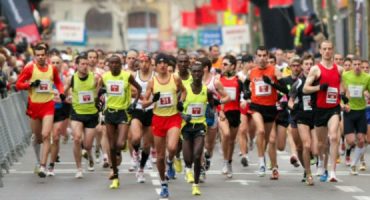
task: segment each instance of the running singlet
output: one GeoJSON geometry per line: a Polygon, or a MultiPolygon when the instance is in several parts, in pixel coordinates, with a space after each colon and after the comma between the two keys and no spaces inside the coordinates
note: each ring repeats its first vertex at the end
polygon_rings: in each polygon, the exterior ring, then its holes
{"type": "Polygon", "coordinates": [[[363,94],[365,90],[370,90],[370,77],[368,74],[361,72],[361,74],[360,75],[356,75],[352,69],[351,71],[343,72],[342,78],[344,82],[344,84],[347,89],[349,93],[349,105],[351,110],[363,110],[367,107],[367,102],[364,95],[363,94]]]}
{"type": "Polygon", "coordinates": [[[105,73],[102,78],[107,92],[107,98],[106,107],[109,109],[123,110],[128,108],[130,106],[131,94],[131,89],[129,83],[129,77],[131,76],[130,72],[127,72],[122,70],[119,75],[116,76],[112,75],[111,71],[105,73]]]}
{"type": "Polygon", "coordinates": [[[75,73],[72,78],[73,78],[72,99],[72,106],[74,110],[77,114],[94,114],[98,112],[98,111],[95,105],[96,93],[96,84],[94,78],[94,74],[91,72],[89,72],[86,80],[82,80],[78,77],[78,73],[75,73]]]}
{"type": "Polygon", "coordinates": [[[238,77],[236,76],[230,79],[228,79],[224,76],[221,76],[220,81],[224,87],[224,91],[227,93],[230,98],[230,102],[226,103],[224,106],[224,111],[226,112],[232,110],[240,110],[240,91],[241,93],[239,86],[238,77]]]}
{"type": "Polygon", "coordinates": [[[206,120],[205,113],[208,101],[207,94],[207,87],[203,84],[202,87],[201,92],[198,94],[194,94],[191,85],[185,85],[186,93],[187,94],[184,103],[184,114],[189,115],[191,115],[191,120],[190,122],[194,124],[197,123],[204,123],[205,125],[206,120]]]}
{"type": "Polygon", "coordinates": [[[321,90],[317,92],[317,99],[316,104],[317,108],[333,108],[339,105],[340,101],[340,76],[337,65],[335,64],[334,63],[332,69],[328,69],[323,66],[320,64],[318,64],[319,70],[320,68],[321,74],[319,80],[319,84],[327,83],[329,85],[327,90],[325,91],[321,91],[321,90]]]}
{"type": "Polygon", "coordinates": [[[54,94],[53,89],[52,87],[54,83],[53,80],[54,79],[53,74],[53,68],[51,65],[47,65],[47,71],[45,72],[40,71],[40,69],[34,63],[33,68],[32,75],[30,81],[31,82],[35,81],[36,80],[40,80],[41,82],[39,86],[38,87],[34,87],[30,89],[30,98],[33,103],[45,103],[50,101],[54,99],[54,94]]]}
{"type": "Polygon", "coordinates": [[[262,68],[256,67],[251,70],[249,79],[251,82],[250,87],[251,85],[251,102],[255,104],[266,106],[275,106],[277,101],[277,92],[275,88],[274,88],[270,85],[264,82],[262,77],[265,76],[269,77],[273,82],[277,82],[277,80],[275,76],[275,67],[273,66],[267,66],[266,68],[262,68]]]}
{"type": "Polygon", "coordinates": [[[174,115],[178,113],[177,108],[177,87],[175,81],[174,76],[171,74],[167,83],[163,84],[159,83],[157,77],[153,77],[153,93],[155,93],[160,92],[160,96],[159,100],[155,103],[153,111],[154,114],[158,116],[170,116],[174,115]]]}
{"type": "MultiPolygon", "coordinates": [[[[145,95],[148,83],[148,81],[143,81],[140,77],[140,73],[138,70],[136,73],[135,79],[137,83],[141,86],[142,90],[141,94],[140,95],[140,96],[144,96],[145,95]]],[[[143,109],[142,106],[142,102],[139,98],[138,104],[137,102],[137,107],[135,108],[139,109],[143,109]]],[[[150,107],[145,108],[145,110],[148,110],[153,109],[153,105],[148,106],[150,107]]],[[[154,72],[153,71],[149,79],[149,80],[154,76],[154,72]]],[[[133,98],[132,103],[134,100],[133,98]]]]}

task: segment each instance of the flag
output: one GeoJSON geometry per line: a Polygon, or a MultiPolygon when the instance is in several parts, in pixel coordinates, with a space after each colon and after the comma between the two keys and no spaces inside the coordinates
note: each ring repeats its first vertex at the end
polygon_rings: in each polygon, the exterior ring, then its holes
{"type": "Polygon", "coordinates": [[[197,27],[196,24],[196,16],[195,12],[191,11],[185,11],[181,13],[182,17],[182,26],[186,28],[193,29],[195,29],[197,27]]]}
{"type": "Polygon", "coordinates": [[[211,0],[211,8],[216,11],[224,11],[228,9],[228,0],[211,0]]]}
{"type": "Polygon", "coordinates": [[[204,6],[198,7],[197,7],[195,12],[196,24],[198,25],[202,25],[217,24],[217,18],[216,13],[212,10],[210,5],[206,4],[202,5],[204,6]]]}
{"type": "Polygon", "coordinates": [[[283,7],[287,7],[292,6],[294,1],[292,0],[269,0],[269,8],[272,9],[270,8],[283,7]]]}
{"type": "Polygon", "coordinates": [[[248,2],[249,4],[248,0],[231,0],[231,11],[235,14],[247,14],[248,12],[248,2]]]}
{"type": "Polygon", "coordinates": [[[236,15],[235,15],[229,10],[227,11],[225,11],[223,15],[223,22],[224,22],[223,24],[227,26],[232,26],[237,24],[237,19],[238,19],[236,15]]]}

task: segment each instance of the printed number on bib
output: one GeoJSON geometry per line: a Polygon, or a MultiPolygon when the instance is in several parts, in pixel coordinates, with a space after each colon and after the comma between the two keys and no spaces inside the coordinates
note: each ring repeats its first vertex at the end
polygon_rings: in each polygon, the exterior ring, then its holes
{"type": "Polygon", "coordinates": [[[327,92],[326,99],[326,103],[329,104],[335,104],[337,103],[338,95],[338,89],[333,87],[328,87],[327,92]]]}
{"type": "Polygon", "coordinates": [[[231,100],[231,101],[235,101],[236,99],[236,88],[230,87],[224,87],[225,92],[227,93],[231,100]]]}
{"type": "Polygon", "coordinates": [[[267,84],[263,81],[258,81],[256,82],[255,83],[255,88],[256,96],[267,96],[271,94],[271,86],[267,84]]]}
{"type": "Polygon", "coordinates": [[[82,91],[78,92],[79,103],[82,104],[93,103],[94,101],[93,95],[93,91],[82,91]]]}
{"type": "Polygon", "coordinates": [[[187,114],[191,115],[194,118],[196,118],[204,116],[205,113],[204,104],[200,103],[193,103],[188,105],[187,114]]]}
{"type": "Polygon", "coordinates": [[[122,96],[123,94],[123,81],[107,81],[107,92],[109,95],[116,96],[122,96]]]}
{"type": "Polygon", "coordinates": [[[362,98],[362,96],[363,86],[361,85],[349,85],[348,90],[349,88],[350,97],[355,98],[362,98]]]}
{"type": "Polygon", "coordinates": [[[306,96],[302,96],[303,106],[303,110],[306,111],[311,111],[312,109],[311,100],[311,96],[310,96],[304,95],[306,96]]]}
{"type": "Polygon", "coordinates": [[[49,80],[42,80],[41,79],[40,84],[36,89],[36,92],[39,93],[50,93],[51,89],[51,81],[49,80]]]}
{"type": "Polygon", "coordinates": [[[160,98],[157,103],[157,104],[159,108],[168,107],[170,107],[174,105],[173,100],[173,94],[171,93],[162,93],[160,94],[160,98]]]}

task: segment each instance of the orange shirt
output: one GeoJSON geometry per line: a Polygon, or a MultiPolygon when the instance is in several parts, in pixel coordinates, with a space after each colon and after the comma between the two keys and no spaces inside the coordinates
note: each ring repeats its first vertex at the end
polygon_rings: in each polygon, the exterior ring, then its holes
{"type": "Polygon", "coordinates": [[[267,66],[266,68],[254,67],[250,72],[250,76],[249,78],[251,82],[251,99],[252,103],[265,106],[275,106],[277,101],[277,93],[276,89],[272,87],[273,86],[267,84],[263,81],[262,77],[265,76],[269,77],[273,82],[277,82],[277,80],[275,76],[275,67],[273,66],[267,66]]]}
{"type": "Polygon", "coordinates": [[[222,57],[219,57],[216,62],[212,64],[212,68],[218,69],[221,70],[222,68],[222,57]]]}

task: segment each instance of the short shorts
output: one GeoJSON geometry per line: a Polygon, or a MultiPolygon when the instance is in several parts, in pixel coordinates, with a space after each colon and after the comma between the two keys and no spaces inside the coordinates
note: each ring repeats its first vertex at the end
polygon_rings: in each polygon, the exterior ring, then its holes
{"type": "Polygon", "coordinates": [[[286,128],[289,126],[289,117],[290,119],[289,112],[286,110],[281,110],[280,112],[279,110],[275,121],[276,123],[276,125],[278,125],[282,126],[286,128]]]}
{"type": "Polygon", "coordinates": [[[136,109],[132,114],[132,119],[136,119],[140,121],[142,124],[142,125],[146,127],[151,126],[152,123],[153,111],[152,109],[148,110],[145,111],[140,109],[136,109]]]}
{"type": "Polygon", "coordinates": [[[172,128],[181,128],[182,119],[180,114],[178,112],[177,114],[170,116],[160,116],[153,114],[152,121],[152,131],[154,136],[161,137],[166,137],[167,135],[168,130],[172,128]]]}
{"type": "Polygon", "coordinates": [[[194,140],[196,137],[205,136],[206,131],[206,127],[205,124],[200,123],[196,124],[187,123],[182,129],[181,132],[182,132],[182,136],[184,140],[194,140]]]}
{"type": "Polygon", "coordinates": [[[301,124],[306,125],[310,127],[310,129],[313,129],[314,127],[314,113],[312,112],[301,111],[297,111],[295,118],[297,124],[301,124]]]}
{"type": "Polygon", "coordinates": [[[276,118],[277,114],[277,110],[276,106],[266,106],[260,105],[253,103],[251,103],[250,106],[250,110],[257,112],[261,114],[265,123],[274,122],[276,118]]]}
{"type": "Polygon", "coordinates": [[[351,110],[348,112],[344,112],[343,114],[344,130],[344,134],[357,133],[367,134],[367,126],[366,111],[364,110],[351,110]]]}
{"type": "Polygon", "coordinates": [[[340,110],[341,110],[339,105],[333,108],[321,109],[323,108],[315,108],[314,113],[314,123],[316,127],[325,126],[327,126],[328,122],[333,115],[338,115],[340,118],[340,110]]]}
{"type": "Polygon", "coordinates": [[[42,119],[46,116],[50,115],[54,115],[55,111],[55,103],[54,101],[50,101],[45,103],[34,103],[29,101],[28,104],[26,113],[30,118],[35,119],[42,119]]]}
{"type": "Polygon", "coordinates": [[[128,115],[126,110],[118,110],[107,108],[104,112],[104,123],[107,124],[113,125],[128,124],[130,120],[130,116],[128,115]]]}
{"type": "Polygon", "coordinates": [[[98,124],[98,113],[92,114],[78,114],[73,108],[71,111],[71,121],[77,121],[82,123],[85,129],[86,128],[95,128],[98,124]]]}
{"type": "Polygon", "coordinates": [[[228,121],[230,127],[237,128],[241,122],[240,119],[240,110],[230,110],[225,112],[225,116],[228,121]]]}

